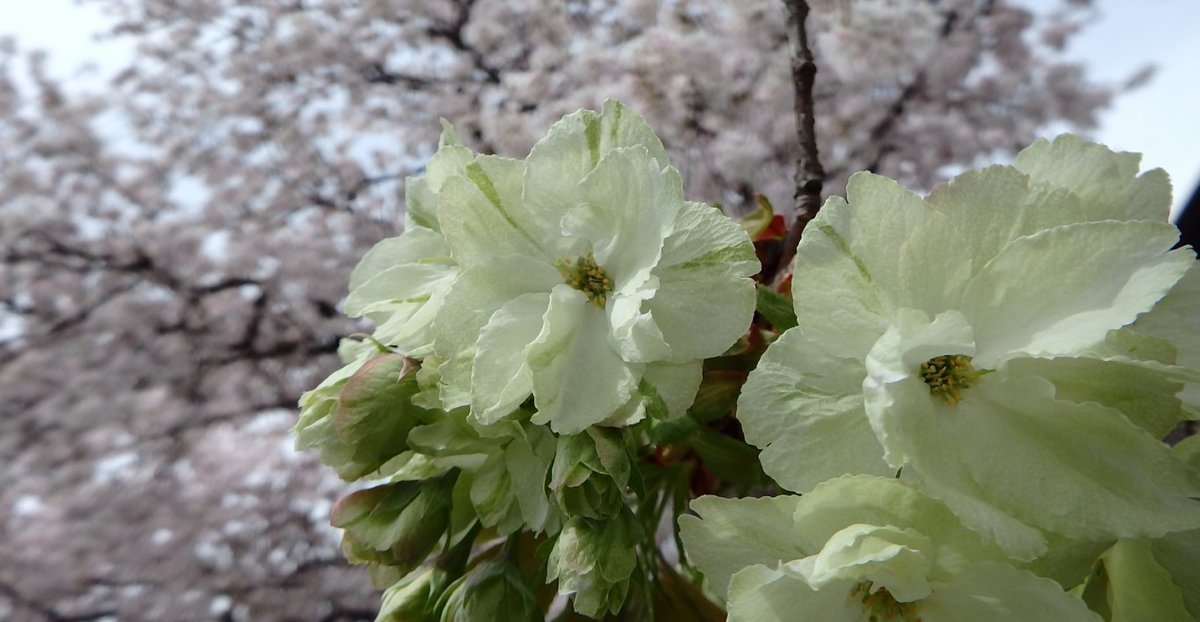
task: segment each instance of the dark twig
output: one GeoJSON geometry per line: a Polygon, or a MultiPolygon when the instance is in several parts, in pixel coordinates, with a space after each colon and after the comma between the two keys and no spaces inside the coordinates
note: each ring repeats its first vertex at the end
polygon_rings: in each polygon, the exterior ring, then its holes
{"type": "Polygon", "coordinates": [[[816,138],[813,98],[813,86],[817,70],[809,44],[805,25],[809,10],[806,0],[783,0],[787,13],[787,30],[791,59],[795,103],[794,112],[796,119],[799,144],[795,177],[794,218],[785,244],[784,251],[777,265],[769,267],[770,272],[763,271],[767,278],[777,278],[786,271],[795,254],[795,250],[805,227],[816,215],[820,207],[825,172],[820,162],[816,138]]]}

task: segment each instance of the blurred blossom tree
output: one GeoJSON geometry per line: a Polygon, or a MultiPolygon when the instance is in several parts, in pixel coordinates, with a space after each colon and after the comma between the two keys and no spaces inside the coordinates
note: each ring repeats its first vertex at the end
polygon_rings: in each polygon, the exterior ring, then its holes
{"type": "MultiPolygon", "coordinates": [[[[105,7],[115,19],[111,35],[135,40],[138,54],[103,93],[84,93],[49,76],[45,57],[0,41],[0,449],[8,464],[0,478],[0,507],[18,507],[0,525],[0,612],[64,617],[111,611],[126,619],[285,616],[280,606],[342,620],[373,615],[374,591],[342,562],[325,524],[337,483],[283,448],[297,396],[335,367],[337,338],[357,329],[336,312],[350,270],[368,247],[400,228],[404,177],[418,172],[435,149],[440,117],[453,119],[466,145],[478,151],[520,156],[561,115],[617,97],[646,116],[684,177],[688,197],[744,211],[760,192],[778,205],[790,205],[796,136],[783,7],[776,0],[374,0],[278,0],[262,1],[86,0],[105,7]]],[[[1003,0],[822,0],[811,3],[816,60],[816,123],[831,194],[840,192],[850,172],[870,169],[924,189],[975,161],[1017,151],[1049,123],[1087,130],[1114,90],[1088,81],[1081,67],[1055,56],[1091,9],[1075,0],[1043,19],[1003,0]]]]}

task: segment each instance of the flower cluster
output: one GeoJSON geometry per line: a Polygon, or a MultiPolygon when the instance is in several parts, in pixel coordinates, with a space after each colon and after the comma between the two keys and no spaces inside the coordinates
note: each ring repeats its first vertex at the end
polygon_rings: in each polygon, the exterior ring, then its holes
{"type": "Polygon", "coordinates": [[[381,619],[417,619],[417,612],[458,620],[488,609],[471,586],[494,583],[497,597],[533,604],[533,596],[504,555],[475,564],[497,537],[510,557],[518,557],[524,533],[548,544],[546,574],[585,616],[615,612],[623,606],[638,559],[634,549],[651,538],[637,521],[634,457],[647,443],[644,423],[661,423],[683,416],[700,386],[702,360],[722,354],[745,333],[753,315],[758,261],[746,231],[711,206],[684,201],[680,176],[668,163],[662,144],[640,117],[614,101],[598,112],[582,110],[558,122],[523,161],[473,153],[461,146],[448,124],[424,175],[408,181],[405,232],[374,247],[353,272],[343,310],[377,325],[369,340],[343,342],[344,367],[301,398],[298,445],[319,450],[322,460],[349,481],[372,480],[378,485],[350,494],[334,509],[333,524],[344,529],[344,550],[352,561],[370,564],[378,581],[390,585],[381,619]]]}
{"type": "Polygon", "coordinates": [[[1194,593],[1178,586],[1194,585],[1200,527],[1200,473],[1195,467],[1195,442],[1170,449],[1160,439],[1197,411],[1197,335],[1192,316],[1200,282],[1191,249],[1172,249],[1179,233],[1165,221],[1171,189],[1162,170],[1138,175],[1138,157],[1064,136],[1024,149],[1014,164],[963,174],[922,199],[879,175],[861,173],[851,178],[846,199],[831,198],[808,228],[797,252],[791,292],[798,324],[770,346],[742,389],[737,412],[748,440],[762,448],[761,465],[782,487],[805,495],[758,501],[702,499],[692,505],[704,520],[682,519],[687,551],[727,602],[733,620],[793,620],[780,603],[821,611],[821,620],[1053,620],[1124,619],[1189,620],[1200,615],[1194,593]],[[1062,589],[1076,587],[1092,611],[1062,589]]]}
{"type": "Polygon", "coordinates": [[[881,176],[861,173],[811,221],[796,254],[790,297],[752,281],[758,255],[783,242],[784,230],[767,203],[738,223],[709,206],[684,201],[680,177],[643,119],[611,101],[602,109],[565,116],[523,161],[476,154],[459,145],[449,124],[424,176],[409,180],[404,235],[377,244],[354,271],[344,310],[376,323],[373,336],[343,342],[344,367],[302,398],[297,438],[348,481],[371,481],[338,503],[332,517],[350,561],[367,564],[386,591],[379,620],[479,620],[504,607],[506,619],[539,620],[555,598],[569,597],[580,614],[698,619],[721,617],[686,578],[695,569],[732,620],[952,621],[957,620],[1189,620],[1200,616],[1195,586],[1200,577],[1200,441],[1169,447],[1161,441],[1179,422],[1200,413],[1200,337],[1192,311],[1200,301],[1200,276],[1191,249],[1173,249],[1178,232],[1164,221],[1171,188],[1161,170],[1139,175],[1138,158],[1066,136],[1026,148],[1014,164],[966,173],[922,198],[881,176]],[[726,499],[700,494],[772,489],[766,477],[799,496],[726,499]],[[533,575],[557,584],[549,592],[525,583],[533,575]],[[682,548],[683,560],[668,560],[666,541],[682,548]]]}

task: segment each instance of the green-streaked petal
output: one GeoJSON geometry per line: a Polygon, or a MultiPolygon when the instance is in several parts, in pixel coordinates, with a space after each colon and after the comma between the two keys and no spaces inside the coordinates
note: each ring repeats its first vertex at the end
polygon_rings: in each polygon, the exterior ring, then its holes
{"type": "Polygon", "coordinates": [[[756,564],[775,567],[784,562],[804,557],[811,552],[803,549],[799,544],[792,517],[800,497],[795,496],[731,499],[709,496],[703,496],[692,501],[691,508],[698,516],[684,515],[679,518],[679,529],[687,557],[704,575],[711,589],[726,598],[730,579],[740,569],[756,564]]]}
{"type": "Polygon", "coordinates": [[[1171,186],[1167,174],[1160,169],[1154,169],[1139,176],[1140,155],[1135,153],[1115,152],[1100,144],[1090,143],[1072,135],[1063,134],[1050,141],[1041,139],[1020,152],[1016,158],[1015,167],[1029,175],[1034,183],[1067,189],[1079,196],[1088,220],[1127,220],[1138,219],[1162,222],[1168,218],[1171,201],[1171,186]]]}
{"type": "Polygon", "coordinates": [[[416,358],[426,357],[433,343],[433,322],[440,313],[442,305],[457,274],[456,270],[447,270],[440,282],[431,287],[428,298],[395,304],[390,310],[390,317],[377,327],[372,337],[382,343],[416,358]]]}
{"type": "Polygon", "coordinates": [[[405,229],[410,230],[416,226],[439,230],[437,216],[437,194],[447,179],[463,173],[466,167],[475,157],[474,153],[458,144],[458,140],[449,124],[443,121],[443,131],[438,151],[431,159],[423,175],[405,178],[405,229]]]}
{"type": "Polygon", "coordinates": [[[660,264],[662,269],[702,270],[723,268],[739,276],[748,277],[758,272],[759,265],[752,243],[744,230],[714,206],[697,202],[684,202],[682,207],[675,212],[670,234],[664,241],[660,264]]]}
{"type": "Polygon", "coordinates": [[[549,293],[529,293],[514,298],[495,312],[480,332],[471,373],[472,414],[480,423],[489,424],[510,414],[533,392],[532,375],[525,361],[527,347],[539,335],[550,300],[549,293]]]}
{"type": "Polygon", "coordinates": [[[1045,355],[1069,354],[1102,341],[1108,331],[1125,325],[1155,305],[1192,264],[1190,252],[1166,252],[1178,237],[1178,231],[1167,223],[1108,221],[1067,225],[1017,239],[986,265],[968,287],[962,308],[976,332],[978,363],[988,368],[1011,351],[1045,355]]]}
{"type": "Polygon", "coordinates": [[[645,305],[670,348],[670,361],[682,362],[719,356],[744,334],[752,320],[756,298],[753,281],[747,278],[759,270],[751,242],[743,230],[713,207],[697,203],[686,203],[680,208],[673,225],[673,233],[665,240],[661,260],[652,275],[658,279],[657,293],[645,305]]]}
{"type": "Polygon", "coordinates": [[[1062,587],[1052,581],[1004,564],[992,563],[980,563],[944,584],[936,587],[933,594],[918,604],[918,614],[923,622],[1011,622],[1019,620],[1023,622],[1102,622],[1100,616],[1088,610],[1082,600],[1063,591],[1062,587]]]}
{"type": "Polygon", "coordinates": [[[434,350],[443,361],[439,369],[443,406],[448,409],[469,404],[471,371],[480,332],[497,310],[511,300],[523,294],[547,292],[563,281],[561,275],[552,265],[526,257],[512,255],[493,258],[490,263],[465,270],[452,285],[440,312],[433,322],[434,350]]]}
{"type": "Polygon", "coordinates": [[[608,101],[600,113],[589,110],[581,110],[563,117],[549,131],[533,148],[526,161],[524,200],[531,210],[547,222],[557,223],[568,210],[583,202],[583,194],[579,184],[607,153],[615,149],[637,146],[644,147],[661,169],[669,165],[661,143],[640,116],[615,101],[608,101]]]}
{"type": "Polygon", "coordinates": [[[357,317],[376,310],[376,305],[389,305],[393,303],[420,302],[427,300],[436,290],[444,288],[447,279],[453,277],[455,270],[452,265],[433,263],[429,264],[409,263],[396,265],[381,271],[351,291],[343,304],[343,310],[349,317],[357,317]]]}
{"type": "Polygon", "coordinates": [[[1200,527],[1200,503],[1190,498],[1200,494],[1195,476],[1168,454],[1166,446],[1114,410],[1093,402],[1077,403],[1054,399],[1054,388],[1047,380],[1034,376],[1013,377],[1002,370],[984,377],[979,384],[963,391],[961,401],[952,406],[933,399],[920,379],[909,379],[890,386],[898,401],[889,416],[897,420],[895,442],[906,446],[913,471],[925,489],[948,504],[972,528],[989,534],[1016,557],[1027,559],[1040,551],[1023,548],[1003,513],[1024,523],[1077,538],[1100,540],[1121,537],[1154,537],[1168,532],[1200,527]]]}
{"type": "Polygon", "coordinates": [[[465,174],[448,179],[438,196],[438,218],[452,255],[464,267],[486,265],[499,255],[516,254],[541,259],[552,263],[558,256],[550,245],[559,238],[557,222],[547,222],[529,213],[522,201],[521,187],[524,165],[521,161],[489,156],[480,156],[465,169],[465,174]]]}
{"type": "Polygon", "coordinates": [[[572,434],[606,419],[629,400],[639,381],[644,365],[626,363],[608,343],[608,322],[603,310],[588,301],[583,293],[561,283],[553,289],[542,332],[529,346],[527,361],[533,375],[533,390],[538,411],[531,420],[538,424],[550,423],[552,429],[558,434],[572,434]]]}
{"type": "Polygon", "coordinates": [[[849,581],[827,586],[821,590],[814,590],[800,578],[760,565],[754,565],[737,572],[730,582],[728,610],[730,622],[795,622],[799,619],[826,622],[859,622],[864,619],[864,609],[849,597],[855,584],[849,581]]]}
{"type": "Polygon", "coordinates": [[[831,355],[797,329],[792,329],[770,346],[745,384],[738,401],[737,418],[741,422],[747,441],[763,449],[760,459],[765,471],[786,489],[806,493],[820,482],[847,473],[858,473],[884,475],[894,473],[882,459],[883,452],[863,409],[862,382],[865,372],[861,361],[831,355]]]}

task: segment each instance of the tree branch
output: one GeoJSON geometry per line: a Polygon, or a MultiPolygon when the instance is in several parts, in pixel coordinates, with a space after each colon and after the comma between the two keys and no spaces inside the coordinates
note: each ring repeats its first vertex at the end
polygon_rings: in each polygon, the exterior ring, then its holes
{"type": "Polygon", "coordinates": [[[825,173],[820,161],[816,138],[813,96],[813,87],[817,70],[809,44],[805,25],[809,10],[806,0],[783,0],[787,13],[787,29],[791,59],[794,93],[794,106],[799,142],[795,176],[794,217],[779,263],[764,271],[764,280],[773,280],[786,271],[795,254],[795,250],[805,227],[816,215],[820,207],[825,173]]]}

